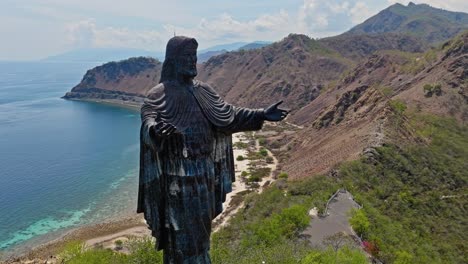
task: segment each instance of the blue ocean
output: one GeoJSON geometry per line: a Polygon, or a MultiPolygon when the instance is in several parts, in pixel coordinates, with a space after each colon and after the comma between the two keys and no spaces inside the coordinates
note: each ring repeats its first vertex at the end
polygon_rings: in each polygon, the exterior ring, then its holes
{"type": "Polygon", "coordinates": [[[80,81],[87,69],[98,66],[90,63],[0,62],[0,251],[9,252],[43,242],[71,228],[110,219],[123,214],[136,212],[137,176],[139,153],[139,132],[140,120],[138,112],[117,107],[87,102],[68,101],[59,98],[80,81]]]}

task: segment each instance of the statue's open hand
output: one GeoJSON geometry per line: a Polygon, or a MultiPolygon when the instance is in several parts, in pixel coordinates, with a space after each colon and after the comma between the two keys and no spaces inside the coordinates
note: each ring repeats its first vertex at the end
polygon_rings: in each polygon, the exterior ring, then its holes
{"type": "Polygon", "coordinates": [[[284,119],[288,114],[288,111],[283,109],[278,108],[278,106],[284,101],[280,101],[270,106],[264,110],[265,118],[266,120],[271,121],[280,121],[284,119]]]}
{"type": "Polygon", "coordinates": [[[167,123],[161,121],[161,122],[156,123],[152,128],[154,134],[158,136],[168,136],[175,133],[178,133],[176,127],[171,124],[167,123]]]}

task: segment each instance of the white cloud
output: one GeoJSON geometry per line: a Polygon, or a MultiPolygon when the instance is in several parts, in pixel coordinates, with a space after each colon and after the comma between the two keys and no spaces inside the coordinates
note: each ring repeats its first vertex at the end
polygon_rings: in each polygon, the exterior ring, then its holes
{"type": "MultiPolygon", "coordinates": [[[[327,26],[329,25],[328,12],[322,9],[325,5],[319,1],[315,0],[304,0],[303,5],[299,9],[298,14],[298,18],[297,22],[299,31],[306,34],[311,35],[320,35],[319,31],[323,33],[323,32],[327,30],[327,26]]],[[[336,6],[333,7],[336,8],[336,6]]]]}
{"type": "Polygon", "coordinates": [[[76,22],[78,23],[69,24],[67,28],[68,34],[68,39],[71,45],[77,47],[81,48],[90,47],[94,45],[96,35],[97,31],[95,23],[92,19],[84,20],[76,22]]]}
{"type": "Polygon", "coordinates": [[[97,27],[95,19],[87,19],[72,23],[67,26],[69,44],[73,47],[78,48],[101,47],[129,47],[133,48],[153,50],[161,45],[163,37],[160,32],[153,30],[131,30],[127,28],[105,27],[97,27]]]}
{"type": "Polygon", "coordinates": [[[175,31],[179,35],[194,36],[206,44],[204,46],[222,43],[228,41],[242,41],[265,40],[277,40],[279,36],[283,36],[291,32],[294,26],[293,20],[292,22],[289,15],[285,10],[281,10],[275,14],[263,14],[253,20],[243,21],[237,20],[228,13],[224,13],[217,17],[211,20],[204,18],[201,19],[197,26],[191,28],[187,27],[182,27],[169,24],[165,26],[166,31],[169,32],[175,31]]]}
{"type": "MultiPolygon", "coordinates": [[[[4,36],[0,45],[0,59],[19,57],[41,57],[79,47],[126,47],[162,51],[175,30],[178,35],[186,35],[196,37],[199,41],[201,48],[228,42],[262,40],[276,41],[292,33],[302,33],[314,37],[322,37],[340,34],[392,4],[398,2],[407,5],[410,1],[403,1],[388,0],[384,1],[366,0],[300,0],[264,1],[240,0],[230,3],[212,0],[190,1],[174,0],[170,1],[152,0],[117,1],[113,0],[26,0],[22,1],[8,0],[0,0],[0,35],[4,36]],[[29,48],[33,38],[35,46],[33,50],[29,48]]],[[[433,6],[454,11],[468,12],[468,0],[414,0],[415,4],[425,2],[433,6]]]]}
{"type": "Polygon", "coordinates": [[[350,17],[351,15],[351,20],[353,24],[357,24],[362,22],[373,15],[373,13],[370,9],[364,2],[360,1],[358,1],[349,11],[350,17]]]}
{"type": "Polygon", "coordinates": [[[331,12],[336,14],[341,13],[342,13],[346,12],[349,8],[350,5],[348,1],[346,1],[340,4],[340,3],[327,2],[327,4],[331,12]]]}

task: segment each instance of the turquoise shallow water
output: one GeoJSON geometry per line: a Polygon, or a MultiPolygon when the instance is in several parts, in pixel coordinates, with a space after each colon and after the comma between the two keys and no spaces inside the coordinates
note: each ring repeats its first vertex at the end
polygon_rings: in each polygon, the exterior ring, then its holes
{"type": "Polygon", "coordinates": [[[139,152],[138,137],[140,122],[138,112],[111,106],[84,102],[67,101],[59,98],[78,83],[86,70],[95,66],[91,64],[35,63],[0,63],[0,250],[8,252],[45,240],[70,228],[99,221],[135,211],[137,188],[137,175],[139,152]]]}

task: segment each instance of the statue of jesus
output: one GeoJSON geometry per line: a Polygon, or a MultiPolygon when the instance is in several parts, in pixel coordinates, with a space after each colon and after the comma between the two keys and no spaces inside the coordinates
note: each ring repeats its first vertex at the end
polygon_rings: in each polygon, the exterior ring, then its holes
{"type": "Polygon", "coordinates": [[[217,93],[208,85],[194,79],[197,74],[197,41],[193,38],[177,36],[168,40],[160,83],[149,91],[141,111],[142,124],[140,134],[141,151],[140,156],[138,207],[137,212],[143,213],[152,234],[156,239],[156,250],[163,250],[164,263],[204,263],[211,263],[209,255],[211,227],[211,222],[223,209],[222,204],[226,198],[226,194],[232,191],[232,183],[235,179],[232,139],[231,135],[235,132],[260,130],[265,120],[279,121],[285,118],[289,112],[278,108],[281,101],[264,109],[252,109],[237,107],[223,101],[217,93]]]}

